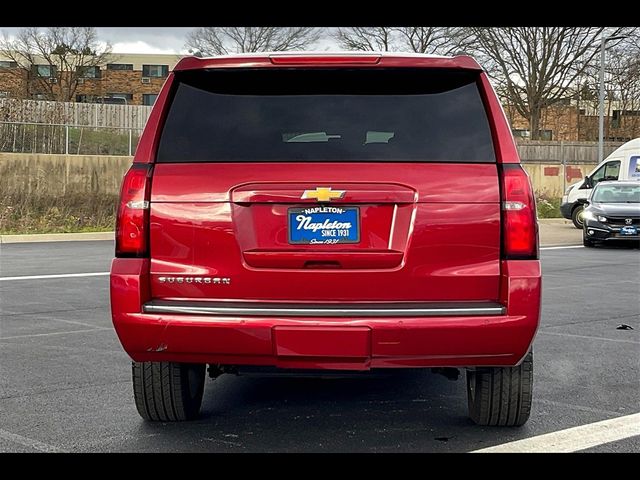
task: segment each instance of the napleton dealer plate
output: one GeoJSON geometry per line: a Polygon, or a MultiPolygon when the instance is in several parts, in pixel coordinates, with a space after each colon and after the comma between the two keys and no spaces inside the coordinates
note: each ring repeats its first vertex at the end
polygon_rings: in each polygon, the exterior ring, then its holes
{"type": "Polygon", "coordinates": [[[323,244],[356,243],[360,242],[360,215],[358,207],[315,206],[304,208],[289,208],[288,213],[288,238],[290,244],[323,244]]]}

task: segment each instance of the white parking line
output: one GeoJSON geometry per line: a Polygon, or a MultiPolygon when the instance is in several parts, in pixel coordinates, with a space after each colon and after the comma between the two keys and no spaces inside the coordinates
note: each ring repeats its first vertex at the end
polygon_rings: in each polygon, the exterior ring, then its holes
{"type": "Polygon", "coordinates": [[[562,332],[555,332],[544,330],[539,330],[537,334],[543,334],[560,336],[578,338],[595,340],[611,342],[625,343],[636,344],[640,344],[640,342],[632,340],[627,339],[605,338],[607,337],[593,336],[583,335],[566,333],[562,332]]]}
{"type": "Polygon", "coordinates": [[[584,246],[582,245],[568,245],[566,246],[558,246],[544,247],[540,247],[540,250],[552,250],[565,249],[569,249],[584,248],[584,246]]]}
{"type": "Polygon", "coordinates": [[[108,330],[112,332],[112,328],[102,327],[95,327],[97,328],[88,329],[76,330],[57,332],[41,333],[37,334],[29,334],[0,337],[0,341],[7,340],[24,338],[39,337],[61,335],[72,334],[89,332],[102,331],[108,330]]]}
{"type": "Polygon", "coordinates": [[[43,452],[52,453],[56,453],[64,451],[51,445],[26,437],[0,429],[0,439],[2,439],[37,450],[43,452]]]}
{"type": "MultiPolygon", "coordinates": [[[[74,321],[56,318],[49,318],[45,320],[64,323],[69,324],[83,326],[91,328],[107,328],[105,327],[101,327],[96,325],[83,322],[74,321]]],[[[36,313],[36,315],[40,314],[41,313],[36,313]]]]}
{"type": "Polygon", "coordinates": [[[624,416],[541,435],[473,451],[472,453],[566,453],[574,452],[640,435],[640,413],[624,416]]]}
{"type": "Polygon", "coordinates": [[[29,280],[47,279],[64,278],[84,277],[101,276],[105,276],[110,274],[110,272],[95,272],[91,273],[83,273],[61,274],[44,275],[24,276],[0,277],[0,281],[6,281],[29,280]]]}

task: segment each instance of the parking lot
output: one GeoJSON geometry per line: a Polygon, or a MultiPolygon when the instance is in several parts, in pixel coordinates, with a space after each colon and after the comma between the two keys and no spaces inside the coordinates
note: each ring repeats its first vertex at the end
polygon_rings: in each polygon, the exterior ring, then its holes
{"type": "MultiPolygon", "coordinates": [[[[541,251],[544,278],[542,322],[535,343],[534,406],[530,421],[520,429],[477,427],[467,417],[465,377],[455,382],[423,370],[361,378],[256,378],[225,375],[214,381],[207,380],[201,420],[184,424],[147,424],[138,417],[132,398],[129,361],[113,331],[110,318],[107,274],[114,247],[112,241],[0,244],[0,452],[42,451],[121,452],[162,451],[259,452],[277,451],[370,452],[466,452],[640,412],[640,254],[638,249],[620,248],[586,249],[580,246],[547,248],[541,251]],[[628,324],[633,330],[615,329],[620,324],[628,324]]],[[[621,440],[604,442],[586,451],[613,452],[640,451],[640,436],[629,436],[621,440]]]]}

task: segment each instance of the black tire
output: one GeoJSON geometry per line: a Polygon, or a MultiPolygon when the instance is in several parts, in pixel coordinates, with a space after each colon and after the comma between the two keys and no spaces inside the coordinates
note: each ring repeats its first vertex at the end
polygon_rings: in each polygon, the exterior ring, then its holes
{"type": "Polygon", "coordinates": [[[595,242],[583,236],[583,246],[588,248],[592,248],[595,247],[595,242]]]}
{"type": "Polygon", "coordinates": [[[138,411],[142,418],[149,421],[182,421],[195,419],[199,415],[204,389],[206,364],[191,364],[171,362],[132,362],[132,374],[135,403],[138,411]]]}
{"type": "Polygon", "coordinates": [[[582,213],[584,209],[584,205],[580,204],[579,203],[572,211],[571,219],[576,229],[583,229],[583,221],[581,217],[581,213],[582,213]]]}
{"type": "Polygon", "coordinates": [[[487,426],[521,426],[529,419],[532,403],[533,371],[533,353],[530,351],[518,367],[503,367],[479,368],[473,371],[467,370],[467,384],[469,415],[476,424],[487,426]]]}

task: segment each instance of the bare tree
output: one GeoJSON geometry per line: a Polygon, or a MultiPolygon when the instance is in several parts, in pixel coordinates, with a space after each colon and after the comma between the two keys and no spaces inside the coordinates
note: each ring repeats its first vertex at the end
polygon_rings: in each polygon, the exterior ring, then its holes
{"type": "Polygon", "coordinates": [[[17,64],[19,68],[8,70],[27,78],[28,93],[41,93],[49,100],[70,101],[74,97],[79,78],[83,77],[89,69],[107,64],[111,50],[111,46],[98,41],[96,28],[92,27],[52,27],[48,28],[28,27],[20,30],[14,40],[5,34],[0,42],[0,54],[17,64]],[[38,66],[48,67],[42,71],[38,66]]]}
{"type": "MultiPolygon", "coordinates": [[[[630,28],[623,32],[626,38],[607,49],[604,76],[605,108],[605,137],[631,138],[640,136],[640,28],[630,28]]],[[[599,97],[599,62],[595,63],[586,69],[579,98],[589,107],[591,112],[597,112],[599,97]]],[[[596,123],[592,122],[590,130],[591,136],[596,134],[596,123]]]]}
{"type": "MultiPolygon", "coordinates": [[[[479,56],[484,57],[482,62],[503,93],[503,102],[514,106],[517,112],[528,120],[532,139],[538,139],[540,135],[540,121],[543,110],[560,102],[571,95],[577,79],[599,53],[600,36],[604,27],[505,27],[503,28],[473,28],[474,40],[479,56]]],[[[611,29],[608,33],[612,35],[619,34],[624,29],[611,29]]]]}
{"type": "Polygon", "coordinates": [[[467,51],[472,42],[472,33],[469,28],[461,27],[398,27],[394,29],[398,34],[401,44],[402,49],[418,53],[445,55],[454,55],[463,53],[467,51]]]}
{"type": "Polygon", "coordinates": [[[320,35],[320,29],[313,27],[200,27],[189,33],[187,37],[186,47],[193,51],[197,51],[207,55],[223,55],[231,53],[240,53],[270,51],[305,50],[317,41],[320,35]]]}
{"type": "Polygon", "coordinates": [[[611,127],[618,129],[621,137],[640,137],[640,56],[619,55],[609,63],[609,79],[608,83],[609,111],[613,106],[614,114],[610,121],[608,137],[612,135],[611,127]]]}
{"type": "Polygon", "coordinates": [[[386,51],[395,50],[394,45],[396,34],[394,27],[346,27],[342,28],[338,28],[333,37],[339,42],[340,46],[348,50],[371,51],[386,51]]]}

